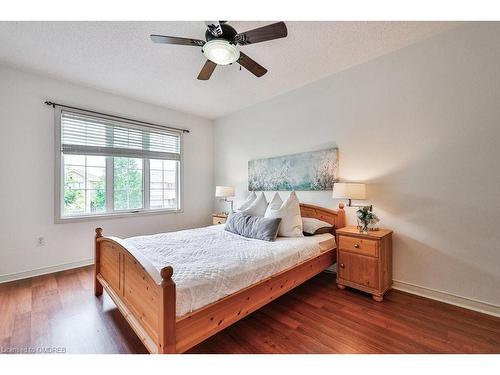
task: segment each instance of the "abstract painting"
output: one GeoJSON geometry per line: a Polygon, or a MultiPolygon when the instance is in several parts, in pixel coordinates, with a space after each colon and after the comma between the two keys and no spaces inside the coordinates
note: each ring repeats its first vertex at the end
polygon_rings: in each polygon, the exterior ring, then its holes
{"type": "Polygon", "coordinates": [[[329,190],[333,189],[333,183],[337,181],[338,171],[338,147],[322,150],[262,159],[248,161],[248,184],[249,191],[284,191],[299,190],[303,191],[318,190],[329,190]]]}

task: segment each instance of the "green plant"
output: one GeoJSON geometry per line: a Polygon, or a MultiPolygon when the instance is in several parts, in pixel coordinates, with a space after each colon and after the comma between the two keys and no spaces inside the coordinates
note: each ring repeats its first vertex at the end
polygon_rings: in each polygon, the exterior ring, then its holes
{"type": "Polygon", "coordinates": [[[375,224],[379,222],[380,220],[376,214],[371,211],[369,206],[365,206],[365,207],[360,208],[356,213],[358,220],[363,223],[366,228],[369,224],[375,224]]]}

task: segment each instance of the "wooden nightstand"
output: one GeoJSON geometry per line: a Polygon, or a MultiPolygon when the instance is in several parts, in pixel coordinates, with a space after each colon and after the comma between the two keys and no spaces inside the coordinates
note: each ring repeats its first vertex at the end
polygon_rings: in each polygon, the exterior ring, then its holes
{"type": "Polygon", "coordinates": [[[226,222],[228,215],[224,213],[219,213],[215,214],[212,214],[213,223],[214,225],[218,224],[222,224],[226,223],[226,222]]]}
{"type": "Polygon", "coordinates": [[[392,230],[381,229],[377,231],[371,231],[367,234],[359,233],[357,227],[349,226],[336,230],[338,251],[337,262],[337,284],[340,289],[345,289],[346,286],[355,288],[370,293],[375,301],[382,302],[384,293],[392,286],[392,230]]]}

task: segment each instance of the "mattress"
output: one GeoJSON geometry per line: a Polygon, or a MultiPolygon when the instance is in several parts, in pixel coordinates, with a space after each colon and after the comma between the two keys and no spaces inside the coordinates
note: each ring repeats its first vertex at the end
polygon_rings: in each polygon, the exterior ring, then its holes
{"type": "Polygon", "coordinates": [[[173,279],[176,284],[176,315],[181,316],[205,306],[317,255],[324,250],[335,246],[333,234],[323,234],[309,237],[287,238],[279,237],[275,242],[269,242],[247,238],[225,231],[223,225],[217,225],[202,228],[128,238],[122,241],[123,245],[144,257],[159,271],[168,264],[173,267],[173,279]]]}

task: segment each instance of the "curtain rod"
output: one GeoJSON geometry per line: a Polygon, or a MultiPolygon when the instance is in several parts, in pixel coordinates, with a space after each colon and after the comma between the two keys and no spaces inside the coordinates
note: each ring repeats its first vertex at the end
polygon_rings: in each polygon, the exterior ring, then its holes
{"type": "Polygon", "coordinates": [[[186,129],[171,127],[166,126],[148,122],[132,119],[128,118],[104,113],[77,107],[71,106],[66,105],[49,101],[45,101],[44,103],[54,108],[57,106],[64,108],[66,108],[84,111],[91,113],[110,117],[123,120],[131,121],[137,123],[155,126],[173,130],[181,131],[184,133],[189,133],[191,130],[186,129]]]}

